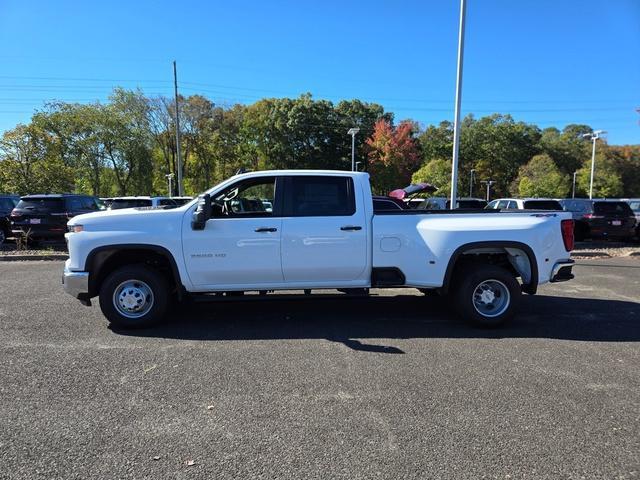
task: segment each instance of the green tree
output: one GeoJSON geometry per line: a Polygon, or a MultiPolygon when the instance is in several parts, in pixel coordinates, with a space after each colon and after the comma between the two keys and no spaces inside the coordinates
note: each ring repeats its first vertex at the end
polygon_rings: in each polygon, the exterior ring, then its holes
{"type": "Polygon", "coordinates": [[[451,161],[443,158],[437,158],[431,160],[423,165],[421,168],[414,173],[411,179],[412,183],[430,183],[438,188],[436,195],[441,196],[446,196],[450,194],[451,190],[450,186],[451,182],[451,161]]]}
{"type": "MultiPolygon", "coordinates": [[[[619,197],[623,191],[623,183],[612,161],[606,158],[604,152],[596,153],[593,188],[593,198],[619,197]]],[[[578,170],[577,179],[577,196],[588,196],[590,184],[591,159],[587,159],[583,164],[582,168],[578,170]]]]}
{"type": "Polygon", "coordinates": [[[570,187],[570,180],[568,175],[561,172],[556,165],[553,159],[547,153],[534,156],[526,165],[520,167],[518,176],[515,181],[512,191],[517,191],[518,195],[522,197],[563,197],[567,195],[570,187]]]}

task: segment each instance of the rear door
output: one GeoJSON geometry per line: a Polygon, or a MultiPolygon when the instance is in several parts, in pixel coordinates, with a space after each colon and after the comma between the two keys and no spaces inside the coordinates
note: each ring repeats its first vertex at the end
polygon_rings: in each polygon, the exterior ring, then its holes
{"type": "Polygon", "coordinates": [[[593,215],[596,225],[598,224],[611,235],[623,234],[634,226],[635,222],[635,217],[632,210],[626,202],[605,201],[594,203],[594,211],[593,215]]]}
{"type": "Polygon", "coordinates": [[[20,231],[33,237],[44,236],[62,236],[66,232],[67,214],[67,209],[64,197],[23,197],[14,210],[11,217],[12,225],[12,229],[17,232],[20,231]]]}
{"type": "Polygon", "coordinates": [[[362,198],[356,195],[355,186],[352,178],[348,176],[305,176],[285,176],[285,210],[282,233],[282,268],[285,282],[307,282],[319,285],[323,283],[346,284],[363,281],[367,271],[367,235],[368,227],[362,198]]]}

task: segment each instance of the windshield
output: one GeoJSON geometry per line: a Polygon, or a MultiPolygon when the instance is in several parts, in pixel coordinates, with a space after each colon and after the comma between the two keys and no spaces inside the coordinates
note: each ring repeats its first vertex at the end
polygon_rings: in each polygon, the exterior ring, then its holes
{"type": "Polygon", "coordinates": [[[16,207],[17,209],[42,211],[53,212],[65,212],[64,199],[60,198],[41,198],[24,198],[19,201],[16,207]]]}
{"type": "Polygon", "coordinates": [[[627,203],[623,202],[595,202],[594,205],[594,213],[603,215],[604,214],[633,215],[633,213],[630,207],[627,203]]]}
{"type": "Polygon", "coordinates": [[[563,210],[562,206],[558,201],[552,200],[529,200],[524,202],[524,209],[548,210],[563,210]]]}
{"type": "Polygon", "coordinates": [[[113,210],[114,209],[137,208],[140,207],[147,207],[152,205],[151,199],[114,199],[109,207],[113,210]]]}
{"type": "Polygon", "coordinates": [[[17,203],[14,199],[10,198],[0,198],[0,210],[11,210],[15,207],[17,203]]]}

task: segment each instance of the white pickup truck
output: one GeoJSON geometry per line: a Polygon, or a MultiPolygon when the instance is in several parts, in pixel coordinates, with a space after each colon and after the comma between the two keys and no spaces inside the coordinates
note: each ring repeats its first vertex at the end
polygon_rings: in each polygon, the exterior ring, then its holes
{"type": "Polygon", "coordinates": [[[283,170],[254,172],[233,176],[184,206],[173,209],[126,209],[80,215],[70,220],[66,237],[70,254],[63,271],[63,289],[86,305],[98,295],[102,312],[112,324],[121,327],[148,327],[162,320],[171,302],[197,295],[233,295],[239,292],[286,290],[338,289],[347,293],[367,293],[369,288],[416,288],[425,293],[453,296],[451,304],[462,317],[480,326],[498,326],[515,315],[521,292],[534,294],[539,284],[572,279],[573,222],[569,212],[530,211],[498,212],[494,210],[466,211],[374,210],[368,174],[342,171],[283,170]]]}

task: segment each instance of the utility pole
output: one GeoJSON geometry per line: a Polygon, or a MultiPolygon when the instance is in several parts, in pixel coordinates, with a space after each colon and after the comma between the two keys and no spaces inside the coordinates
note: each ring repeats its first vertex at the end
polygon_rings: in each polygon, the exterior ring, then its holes
{"type": "Polygon", "coordinates": [[[485,181],[481,181],[480,183],[486,184],[486,201],[489,202],[490,200],[490,190],[492,185],[496,183],[496,182],[492,180],[489,180],[485,181]]]}
{"type": "Polygon", "coordinates": [[[347,133],[348,134],[352,136],[352,166],[351,171],[355,171],[356,164],[355,161],[355,135],[359,132],[359,128],[354,127],[350,129],[349,129],[347,133]]]}
{"type": "Polygon", "coordinates": [[[573,174],[573,179],[572,194],[572,198],[575,198],[576,180],[576,177],[578,172],[576,171],[574,171],[573,174]]]}
{"type": "Polygon", "coordinates": [[[181,152],[180,135],[179,110],[178,90],[177,77],[177,73],[176,60],[173,61],[174,81],[175,105],[175,125],[176,147],[177,169],[178,196],[183,196],[182,166],[181,152]]]}
{"type": "Polygon", "coordinates": [[[596,142],[602,135],[608,133],[603,130],[597,130],[587,134],[583,134],[583,137],[591,139],[593,143],[592,152],[591,173],[590,177],[590,181],[589,198],[592,199],[593,193],[593,187],[595,167],[596,142]]]}
{"type": "Polygon", "coordinates": [[[460,136],[460,117],[461,97],[464,45],[465,20],[466,8],[466,0],[460,0],[460,12],[459,33],[458,44],[457,67],[456,88],[455,101],[454,124],[453,153],[452,164],[451,187],[451,197],[450,204],[452,209],[456,207],[457,191],[458,167],[459,146],[460,136]]]}

